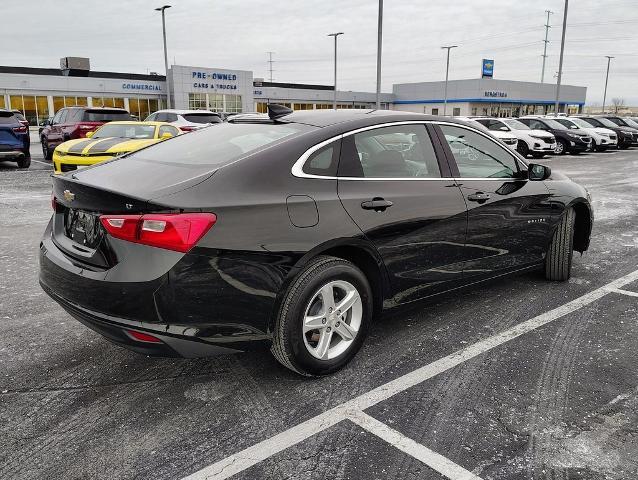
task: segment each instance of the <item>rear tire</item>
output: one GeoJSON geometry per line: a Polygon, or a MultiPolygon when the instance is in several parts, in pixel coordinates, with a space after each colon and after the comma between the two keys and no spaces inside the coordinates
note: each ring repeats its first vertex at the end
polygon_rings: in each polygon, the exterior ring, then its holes
{"type": "Polygon", "coordinates": [[[315,376],[330,374],[342,368],[354,357],[364,341],[372,317],[373,307],[372,292],[366,277],[354,264],[339,258],[328,256],[319,256],[308,264],[289,287],[282,302],[274,330],[271,351],[277,360],[286,367],[302,375],[315,376]],[[338,333],[340,323],[345,324],[351,332],[357,329],[351,340],[347,341],[338,333]],[[340,313],[339,304],[347,298],[356,298],[357,294],[360,300],[340,313]],[[320,347],[327,332],[326,353],[322,357],[320,347]],[[334,302],[334,308],[328,306],[332,303],[322,295],[326,288],[334,302]],[[317,318],[317,328],[312,329],[307,328],[311,318],[317,318]],[[339,293],[341,286],[346,286],[345,295],[342,299],[339,293]]]}
{"type": "Polygon", "coordinates": [[[29,156],[25,156],[17,161],[17,164],[19,168],[29,168],[31,164],[31,157],[29,156]]]}
{"type": "Polygon", "coordinates": [[[574,231],[575,213],[573,209],[569,208],[565,213],[555,231],[546,255],[544,268],[545,276],[548,280],[557,281],[565,281],[570,279],[573,254],[573,237],[574,231]]]}

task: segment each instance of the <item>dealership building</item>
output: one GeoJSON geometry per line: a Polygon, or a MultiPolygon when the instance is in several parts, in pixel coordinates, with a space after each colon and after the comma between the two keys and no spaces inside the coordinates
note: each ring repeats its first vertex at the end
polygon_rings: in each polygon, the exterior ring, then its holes
{"type": "MultiPolygon", "coordinates": [[[[180,109],[207,109],[219,112],[265,112],[267,103],[280,103],[297,110],[333,108],[334,86],[266,82],[253,76],[251,71],[176,65],[170,68],[167,77],[161,75],[92,71],[88,59],[62,58],[61,69],[0,66],[0,108],[16,109],[22,112],[32,125],[40,123],[65,106],[81,105],[97,107],[105,106],[125,108],[140,119],[165,106],[169,94],[173,107],[180,109]]],[[[448,84],[448,100],[447,113],[454,115],[478,115],[515,116],[530,113],[545,113],[553,110],[555,85],[482,78],[474,80],[451,80],[448,84]]],[[[381,93],[381,108],[432,114],[443,114],[444,82],[394,84],[392,93],[381,93]]],[[[374,108],[376,100],[375,92],[337,91],[337,108],[374,108]]],[[[585,102],[587,88],[563,85],[561,89],[561,111],[580,111],[585,102]]]]}

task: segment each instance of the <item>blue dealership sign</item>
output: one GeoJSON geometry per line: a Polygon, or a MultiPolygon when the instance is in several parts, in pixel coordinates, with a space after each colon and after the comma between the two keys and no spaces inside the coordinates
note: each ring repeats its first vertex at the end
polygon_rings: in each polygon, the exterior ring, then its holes
{"type": "Polygon", "coordinates": [[[494,67],[494,60],[490,59],[483,59],[482,62],[482,77],[493,77],[494,67]]]}

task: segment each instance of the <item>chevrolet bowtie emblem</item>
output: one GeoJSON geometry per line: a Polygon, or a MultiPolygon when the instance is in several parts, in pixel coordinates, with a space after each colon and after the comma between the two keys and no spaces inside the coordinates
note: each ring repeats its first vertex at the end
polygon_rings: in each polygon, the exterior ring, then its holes
{"type": "Polygon", "coordinates": [[[64,190],[63,195],[66,201],[71,202],[75,199],[75,194],[68,190],[64,190]]]}

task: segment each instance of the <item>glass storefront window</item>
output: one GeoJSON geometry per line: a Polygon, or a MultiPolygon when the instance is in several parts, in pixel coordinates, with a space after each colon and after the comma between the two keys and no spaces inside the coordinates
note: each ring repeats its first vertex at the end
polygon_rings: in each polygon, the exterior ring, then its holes
{"type": "Polygon", "coordinates": [[[209,94],[208,106],[208,110],[215,112],[224,112],[223,98],[223,94],[209,94]]]}
{"type": "Polygon", "coordinates": [[[149,108],[149,114],[153,113],[163,108],[161,105],[161,102],[157,99],[150,99],[148,100],[149,108]]]}
{"type": "Polygon", "coordinates": [[[256,107],[256,111],[259,113],[267,113],[267,106],[268,104],[264,102],[258,102],[256,107]]]}
{"type": "Polygon", "coordinates": [[[4,95],[0,95],[0,108],[4,109],[5,108],[5,97],[4,95]]]}
{"type": "Polygon", "coordinates": [[[207,102],[205,93],[189,93],[189,109],[194,110],[203,110],[207,109],[207,102]]]}

